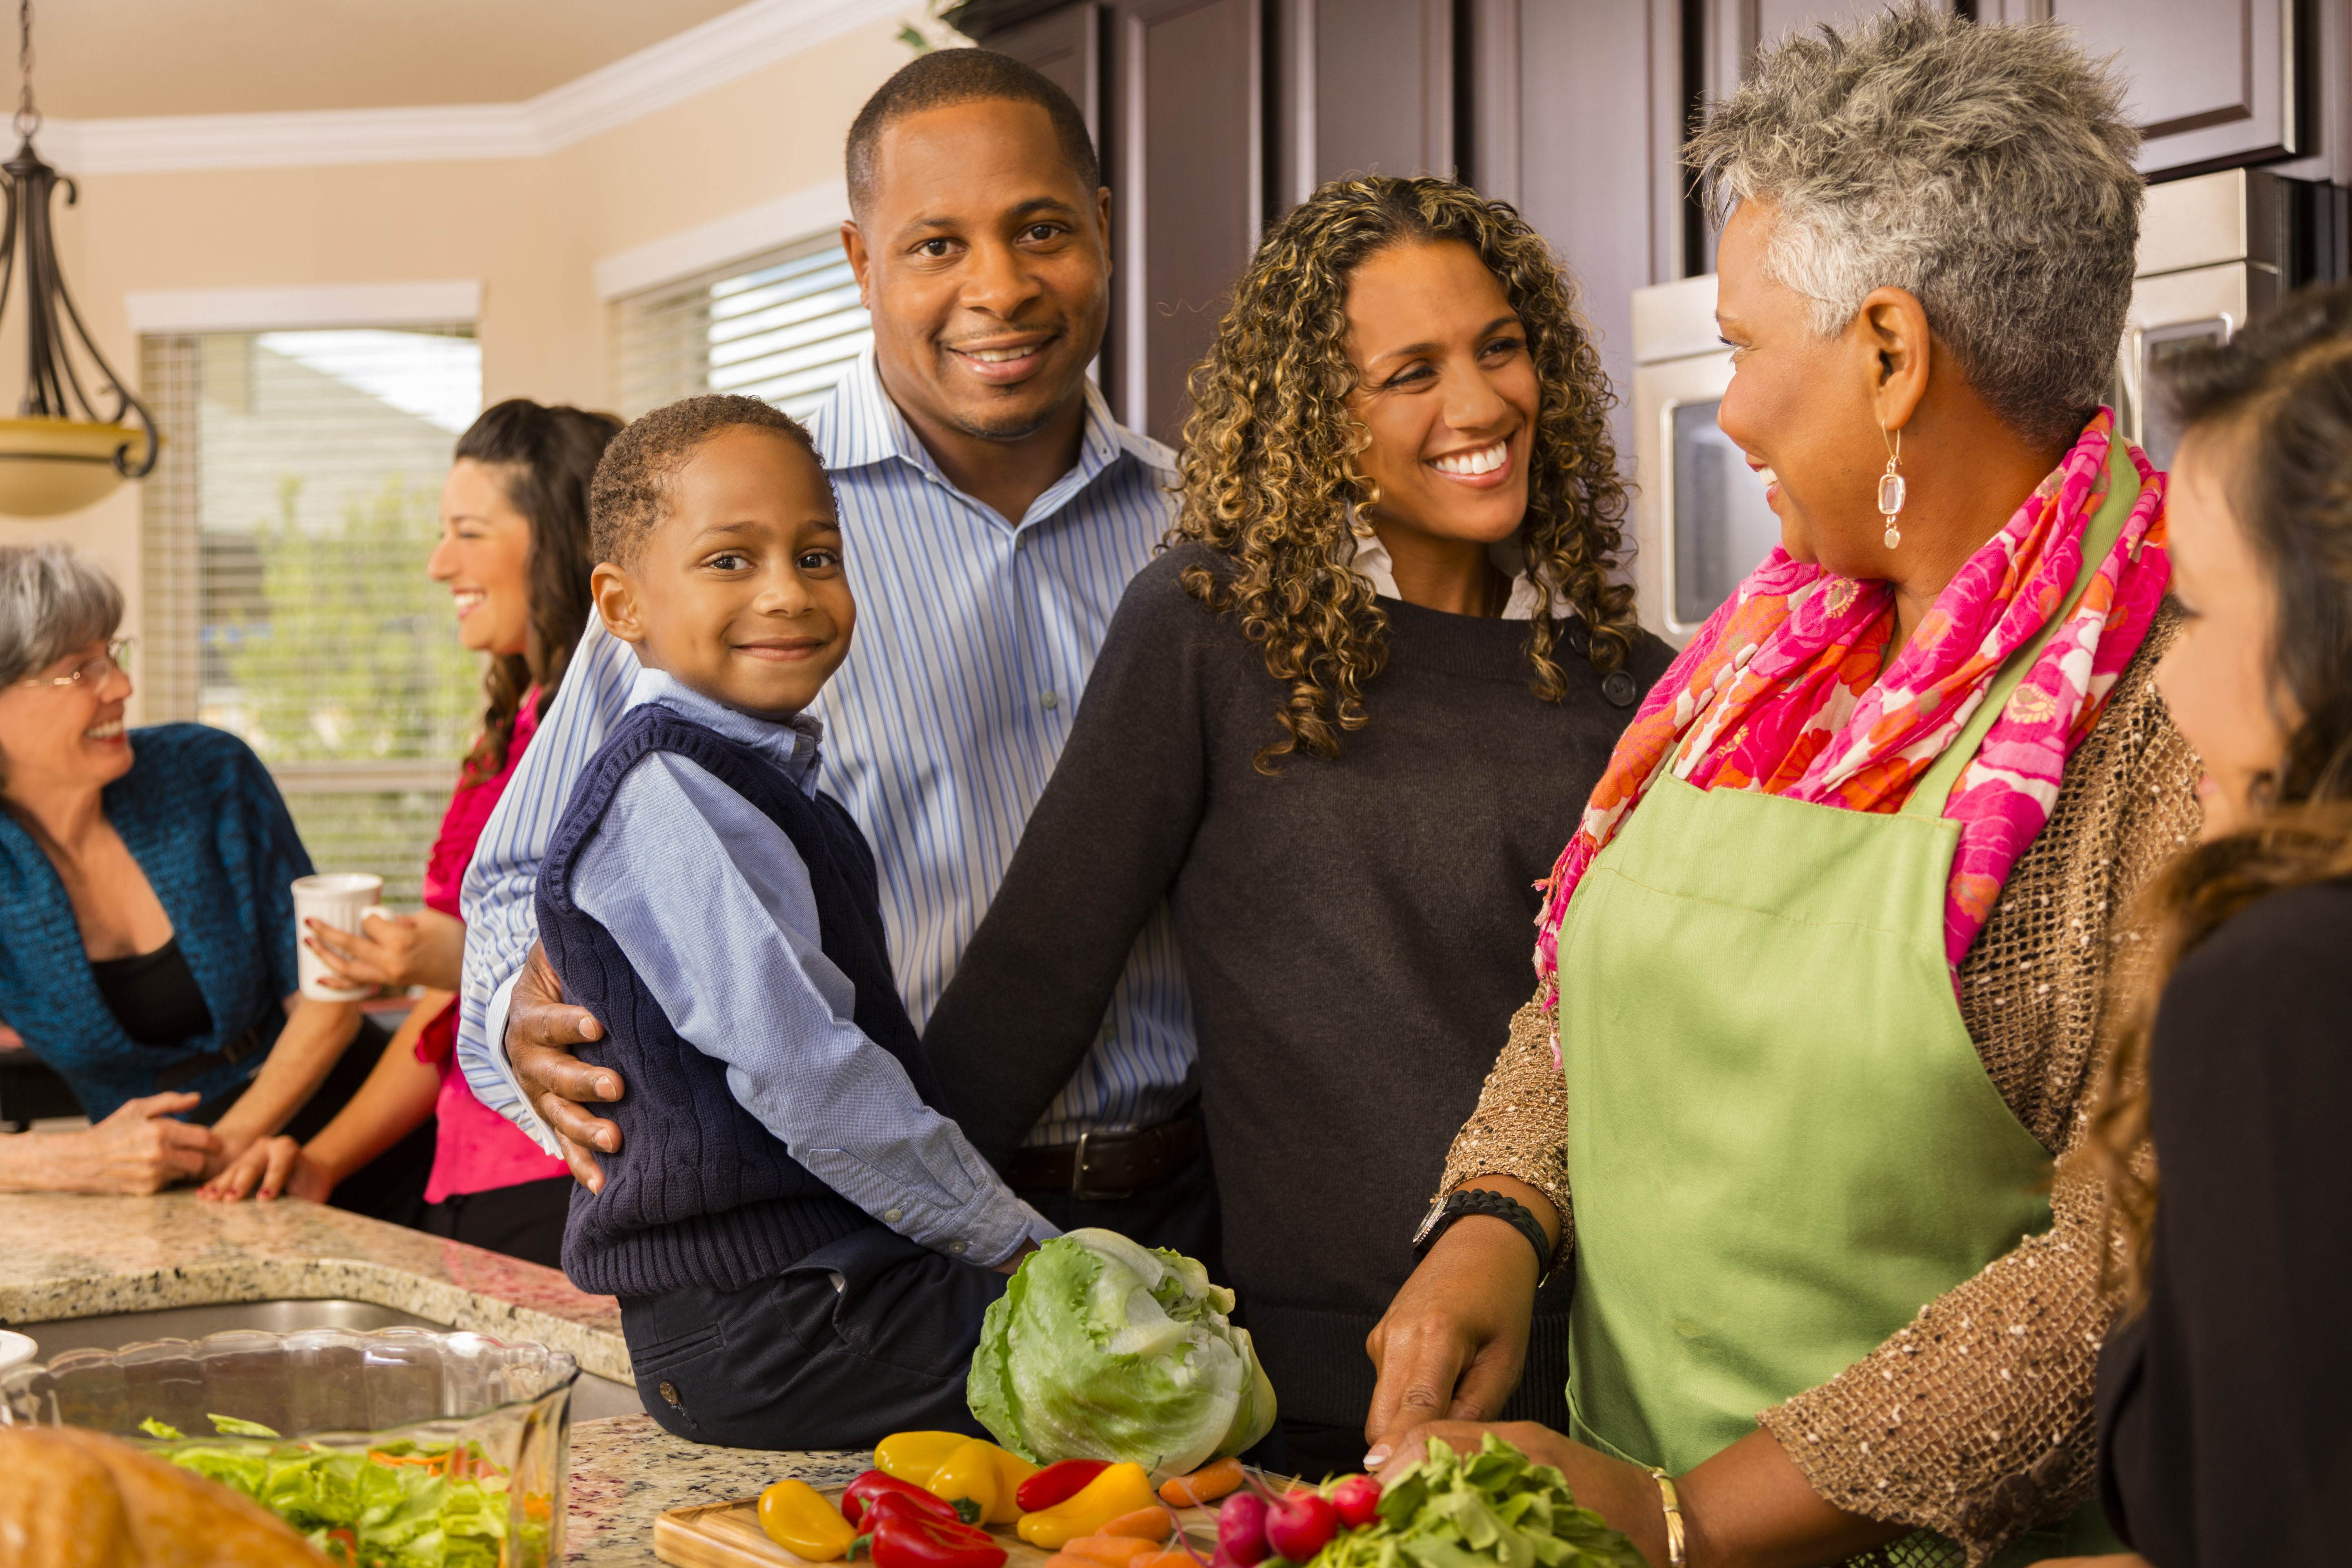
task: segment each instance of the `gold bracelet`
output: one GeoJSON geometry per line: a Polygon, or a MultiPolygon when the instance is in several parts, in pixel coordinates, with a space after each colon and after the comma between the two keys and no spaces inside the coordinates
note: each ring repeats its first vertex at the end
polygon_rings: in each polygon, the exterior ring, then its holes
{"type": "Polygon", "coordinates": [[[1685,1528],[1675,1483],[1663,1468],[1652,1468],[1649,1472],[1660,1489],[1666,1536],[1668,1568],[1685,1568],[1686,1561],[1685,1528]]]}

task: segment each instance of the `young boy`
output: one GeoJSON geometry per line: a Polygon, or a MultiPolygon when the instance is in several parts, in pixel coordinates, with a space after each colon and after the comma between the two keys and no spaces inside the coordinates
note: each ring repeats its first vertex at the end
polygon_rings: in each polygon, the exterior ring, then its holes
{"type": "Polygon", "coordinates": [[[541,869],[537,892],[541,937],[569,993],[606,1026],[582,1057],[619,1069],[628,1089],[612,1112],[624,1132],[600,1193],[575,1190],[563,1247],[564,1269],[582,1289],[617,1294],[641,1398],[667,1429],[693,1440],[762,1448],[860,1448],[899,1428],[979,1429],[964,1405],[965,1375],[984,1311],[1021,1252],[1052,1232],[934,1108],[933,1077],[891,979],[869,847],[843,807],[818,791],[820,725],[803,712],[847,653],[855,618],[832,493],[806,432],[752,397],[704,396],[672,405],[635,422],[607,448],[590,493],[597,613],[641,662],[629,709],[581,773],[541,869]]]}

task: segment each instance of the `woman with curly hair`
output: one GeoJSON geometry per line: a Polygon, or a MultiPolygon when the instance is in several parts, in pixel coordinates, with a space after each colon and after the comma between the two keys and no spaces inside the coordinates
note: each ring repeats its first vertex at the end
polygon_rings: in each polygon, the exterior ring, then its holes
{"type": "MultiPolygon", "coordinates": [[[[2196,764],[2153,681],[2179,621],[2167,610],[2166,483],[2102,406],[2131,299],[2142,188],[2120,82],[2053,25],[1986,26],[1915,1],[1769,48],[1696,140],[1695,154],[1720,213],[1717,320],[1737,367],[1717,422],[1763,475],[1783,540],[1699,632],[1628,728],[1552,877],[1537,942],[1538,984],[1446,1167],[1447,1207],[1510,1199],[1576,1267],[1566,1429],[1507,1428],[1659,1564],[2030,1562],[2106,1542],[2092,1492],[2095,1360],[2116,1302],[2101,1286],[2098,1184],[2053,1174],[2054,1158],[2082,1142],[2095,1061],[2148,952],[2132,904],[2194,826],[2196,764]]],[[[1476,1446],[1486,1431],[1448,1407],[1491,1408],[1491,1367],[1522,1334],[1538,1266],[1528,1247],[1483,1216],[1445,1229],[1381,1324],[1370,1462],[1403,1463],[1429,1437],[1476,1446]]]]}
{"type": "Polygon", "coordinates": [[[2352,972],[2344,960],[2352,921],[2352,285],[2303,294],[2232,341],[2171,367],[2171,392],[2187,429],[2172,478],[2174,590],[2189,618],[2157,677],[2169,710],[2203,763],[2201,841],[2158,885],[2164,984],[2149,1026],[2132,1029],[2110,1062],[2086,1157],[2108,1177],[2129,1307],[2100,1356],[2099,1404],[2101,1497],[2123,1536],[2161,1568],[2341,1562],[2341,1500],[2352,1492],[2352,1443],[2345,1434],[2352,1366],[2339,1316],[2352,1289],[2351,1175],[2338,1151],[2344,1106],[2352,1100],[2352,972]],[[2154,1168],[2137,1157],[2153,1133],[2154,1168]]]}
{"type": "MultiPolygon", "coordinates": [[[[1524,990],[1523,950],[1541,872],[1667,648],[1633,625],[1630,590],[1613,581],[1624,502],[1604,421],[1611,395],[1559,260],[1510,208],[1445,180],[1376,177],[1328,183],[1267,233],[1194,380],[1181,514],[1168,550],[1126,592],[1052,783],[925,1038],[973,1142],[1009,1158],[1087,1054],[1136,935],[1165,901],[1174,918],[1196,1017],[1201,1094],[1223,1211],[1225,1267],[1277,1394],[1292,1466],[1353,1468],[1372,1380],[1362,1341],[1411,1262],[1404,1247],[1448,1131],[1476,1101],[1492,1046],[1524,990]]],[[[1565,1284],[1538,1303],[1528,1415],[1559,1408],[1565,1284]]]]}

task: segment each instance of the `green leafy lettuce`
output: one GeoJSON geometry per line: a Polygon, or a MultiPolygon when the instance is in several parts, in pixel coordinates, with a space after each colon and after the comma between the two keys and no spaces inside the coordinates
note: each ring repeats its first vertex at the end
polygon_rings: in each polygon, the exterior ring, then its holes
{"type": "Polygon", "coordinates": [[[1356,1531],[1342,1531],[1312,1562],[1308,1568],[1645,1568],[1630,1540],[1591,1511],[1579,1507],[1559,1469],[1534,1463],[1520,1450],[1489,1432],[1479,1453],[1462,1457],[1442,1440],[1430,1440],[1427,1456],[1384,1489],[1375,1521],[1356,1531]]]}
{"type": "Polygon", "coordinates": [[[1106,1229],[1079,1229],[1048,1241],[1023,1261],[1003,1297],[989,1307],[968,1380],[968,1401],[974,1415],[1003,1445],[1041,1464],[1075,1457],[1141,1463],[1157,1479],[1187,1473],[1213,1458],[1242,1452],[1271,1430],[1276,1400],[1246,1332],[1229,1324],[1234,1293],[1211,1283],[1202,1264],[1167,1249],[1148,1250],[1106,1229]]]}
{"type": "MultiPolygon", "coordinates": [[[[252,1498],[301,1532],[333,1563],[370,1568],[506,1568],[544,1562],[545,1524],[530,1522],[509,1551],[508,1479],[485,1460],[478,1447],[394,1441],[362,1454],[303,1443],[220,1442],[197,1439],[163,1451],[161,1457],[252,1498]]],[[[253,1424],[214,1416],[225,1436],[273,1435],[253,1424]]],[[[157,1422],[142,1426],[158,1436],[180,1435],[157,1422]]]]}

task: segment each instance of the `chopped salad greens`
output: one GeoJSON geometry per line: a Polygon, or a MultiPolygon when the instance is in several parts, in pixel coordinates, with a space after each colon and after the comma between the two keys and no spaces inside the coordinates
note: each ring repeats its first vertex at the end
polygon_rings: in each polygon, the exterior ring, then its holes
{"type": "Polygon", "coordinates": [[[1462,1456],[1440,1439],[1430,1440],[1427,1456],[1383,1489],[1374,1521],[1363,1529],[1341,1531],[1312,1559],[1309,1568],[1642,1568],[1643,1560],[1628,1538],[1607,1524],[1599,1514],[1578,1506],[1559,1468],[1533,1463],[1524,1452],[1489,1432],[1477,1454],[1462,1456]]]}
{"type": "Polygon", "coordinates": [[[191,1438],[152,1417],[139,1426],[149,1436],[176,1444],[160,1457],[236,1490],[273,1511],[335,1563],[352,1568],[520,1568],[546,1562],[548,1500],[526,1495],[522,1527],[510,1533],[508,1476],[474,1444],[456,1445],[393,1440],[362,1453],[284,1439],[266,1426],[215,1415],[209,1416],[222,1439],[191,1438]]]}

